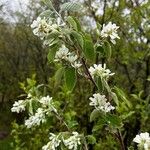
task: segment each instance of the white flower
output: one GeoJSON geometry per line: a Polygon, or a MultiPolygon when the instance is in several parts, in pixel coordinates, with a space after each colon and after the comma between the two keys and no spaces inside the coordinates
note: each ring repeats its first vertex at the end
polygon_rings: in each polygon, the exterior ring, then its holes
{"type": "Polygon", "coordinates": [[[63,27],[67,24],[64,22],[63,22],[62,18],[58,17],[56,20],[56,21],[58,25],[59,26],[63,27]]]}
{"type": "Polygon", "coordinates": [[[43,97],[38,101],[44,106],[42,107],[47,107],[48,105],[49,109],[46,113],[47,115],[49,112],[50,111],[55,111],[53,112],[57,113],[57,111],[55,107],[54,106],[53,102],[52,97],[46,96],[47,97],[43,97]]]}
{"type": "Polygon", "coordinates": [[[72,63],[71,66],[75,68],[76,69],[80,68],[80,67],[83,65],[79,62],[76,61],[72,63]]]}
{"type": "Polygon", "coordinates": [[[46,119],[45,112],[42,108],[38,108],[37,111],[34,116],[30,116],[29,119],[25,120],[25,126],[26,124],[27,128],[31,128],[32,126],[36,126],[41,124],[42,123],[46,122],[46,119]]]}
{"type": "Polygon", "coordinates": [[[53,112],[57,113],[57,110],[54,106],[52,97],[46,96],[47,97],[43,97],[38,101],[44,106],[42,107],[47,107],[48,105],[48,107],[47,111],[45,111],[47,115],[48,115],[50,111],[55,111],[53,112]]]}
{"type": "Polygon", "coordinates": [[[108,103],[106,98],[105,95],[100,95],[98,92],[97,94],[93,94],[93,97],[88,98],[91,100],[91,101],[89,105],[92,106],[93,106],[98,110],[100,110],[106,113],[106,112],[110,112],[110,111],[115,109],[115,107],[113,107],[109,102],[108,103]]]}
{"type": "Polygon", "coordinates": [[[46,106],[48,106],[52,101],[52,97],[46,96],[47,97],[42,97],[39,101],[40,103],[46,106]]]}
{"type": "Polygon", "coordinates": [[[44,146],[43,145],[42,150],[56,150],[56,148],[60,145],[61,141],[59,138],[60,134],[56,135],[52,133],[50,133],[50,138],[49,136],[50,142],[46,143],[48,144],[44,146]]]}
{"type": "Polygon", "coordinates": [[[56,53],[54,61],[58,62],[59,61],[64,60],[70,63],[72,67],[76,68],[77,70],[80,66],[81,67],[82,64],[78,61],[77,62],[78,56],[73,53],[74,52],[69,52],[69,49],[65,47],[67,46],[63,45],[62,45],[56,53]]]}
{"type": "Polygon", "coordinates": [[[61,141],[59,138],[60,134],[56,135],[52,133],[50,133],[50,135],[49,139],[50,139],[53,146],[54,148],[55,146],[55,148],[59,146],[61,141]]]}
{"type": "Polygon", "coordinates": [[[17,112],[18,113],[24,111],[25,111],[26,104],[24,100],[18,100],[20,101],[15,101],[15,103],[14,103],[12,108],[11,109],[12,112],[17,112]]]}
{"type": "Polygon", "coordinates": [[[136,135],[136,137],[132,140],[136,143],[138,143],[138,146],[143,149],[144,147],[144,150],[149,150],[150,148],[150,138],[149,133],[145,132],[146,133],[142,133],[138,135],[136,135]]]}
{"type": "Polygon", "coordinates": [[[77,60],[78,56],[77,55],[73,55],[72,53],[65,59],[68,61],[72,64],[73,63],[77,60]]]}
{"type": "Polygon", "coordinates": [[[114,75],[114,73],[110,73],[112,72],[108,69],[106,69],[106,65],[105,63],[103,67],[102,68],[102,64],[97,64],[99,65],[94,64],[94,67],[90,67],[89,70],[90,73],[93,78],[96,76],[98,76],[102,78],[106,78],[106,79],[110,76],[114,75]]]}
{"type": "Polygon", "coordinates": [[[27,98],[32,98],[32,94],[30,93],[28,93],[27,98]]]}
{"type": "Polygon", "coordinates": [[[31,28],[33,28],[33,33],[38,36],[42,39],[48,35],[51,31],[56,30],[57,30],[58,26],[57,24],[53,24],[52,20],[46,20],[46,18],[41,19],[39,16],[36,21],[35,19],[31,25],[31,28]]]}
{"type": "Polygon", "coordinates": [[[117,33],[117,29],[120,27],[115,25],[117,24],[112,24],[112,22],[110,22],[106,25],[104,24],[101,32],[101,36],[104,38],[110,37],[111,42],[114,44],[116,43],[115,40],[116,38],[120,39],[120,38],[117,33]]]}
{"type": "Polygon", "coordinates": [[[69,138],[65,140],[64,141],[65,146],[70,150],[70,149],[75,150],[77,150],[79,144],[80,145],[81,144],[80,140],[81,140],[78,133],[76,132],[72,132],[73,135],[69,138]]]}
{"type": "Polygon", "coordinates": [[[56,53],[55,57],[55,61],[59,61],[63,59],[66,59],[69,53],[69,49],[65,47],[67,46],[63,45],[62,45],[56,53]]]}
{"type": "Polygon", "coordinates": [[[41,150],[52,150],[51,147],[51,142],[49,142],[41,148],[43,149],[41,150]]]}
{"type": "Polygon", "coordinates": [[[75,68],[76,69],[80,68],[82,65],[77,59],[78,59],[78,56],[72,53],[70,53],[66,59],[69,63],[70,61],[71,66],[75,68]]]}

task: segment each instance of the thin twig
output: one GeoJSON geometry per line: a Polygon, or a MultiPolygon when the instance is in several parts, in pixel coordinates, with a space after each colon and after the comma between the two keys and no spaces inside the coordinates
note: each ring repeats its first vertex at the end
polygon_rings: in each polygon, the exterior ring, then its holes
{"type": "Polygon", "coordinates": [[[120,133],[119,129],[117,129],[117,136],[121,146],[121,150],[126,150],[123,139],[121,132],[120,133]]]}
{"type": "Polygon", "coordinates": [[[97,86],[90,73],[84,59],[82,57],[81,61],[82,59],[82,63],[85,68],[87,74],[92,83],[96,86],[97,86]]]}
{"type": "Polygon", "coordinates": [[[64,119],[57,113],[55,111],[54,113],[59,120],[63,122],[63,123],[66,127],[69,132],[71,131],[64,119]]]}

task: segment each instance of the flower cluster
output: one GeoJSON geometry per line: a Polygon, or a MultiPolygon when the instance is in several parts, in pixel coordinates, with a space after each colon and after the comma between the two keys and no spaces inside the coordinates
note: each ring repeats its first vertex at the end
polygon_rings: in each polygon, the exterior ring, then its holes
{"type": "Polygon", "coordinates": [[[42,150],[56,150],[56,148],[60,145],[61,141],[59,138],[60,136],[60,134],[56,135],[52,133],[50,133],[50,138],[49,136],[50,142],[46,143],[48,144],[44,146],[43,145],[42,150]]]}
{"type": "Polygon", "coordinates": [[[69,52],[69,49],[64,45],[62,45],[56,53],[55,57],[55,61],[57,62],[63,60],[68,61],[71,65],[73,67],[77,69],[77,68],[81,67],[81,64],[78,60],[78,56],[73,53],[69,52]]]}
{"type": "Polygon", "coordinates": [[[68,138],[69,139],[64,139],[64,138],[60,132],[58,135],[56,135],[52,133],[50,133],[50,138],[49,136],[50,141],[45,145],[42,147],[42,150],[56,150],[58,146],[59,147],[62,141],[64,145],[70,150],[77,150],[78,146],[79,145],[81,144],[80,140],[81,140],[78,133],[76,132],[72,132],[73,135],[68,138]]]}
{"type": "Polygon", "coordinates": [[[69,138],[65,140],[64,141],[65,146],[70,150],[70,149],[77,150],[79,144],[80,145],[81,144],[80,140],[81,140],[78,133],[76,132],[72,132],[73,135],[69,138]]]}
{"type": "Polygon", "coordinates": [[[36,126],[41,124],[42,123],[46,122],[46,115],[50,115],[48,114],[53,111],[53,112],[57,113],[57,110],[54,106],[53,102],[52,97],[46,96],[47,97],[42,97],[42,98],[38,100],[41,104],[41,108],[38,108],[35,114],[35,115],[28,117],[30,118],[25,121],[25,126],[26,124],[27,128],[31,128],[32,126],[36,126]]]}
{"type": "Polygon", "coordinates": [[[40,108],[38,108],[34,116],[30,116],[29,119],[25,120],[25,126],[27,126],[27,128],[30,128],[34,126],[40,125],[42,123],[46,122],[46,113],[44,109],[40,108]]]}
{"type": "Polygon", "coordinates": [[[52,101],[52,97],[46,96],[47,97],[42,97],[39,101],[40,103],[46,106],[50,104],[52,101]]]}
{"type": "Polygon", "coordinates": [[[58,25],[57,24],[53,24],[53,21],[52,20],[48,20],[45,18],[42,19],[41,17],[38,17],[36,21],[35,19],[31,25],[31,28],[33,28],[33,32],[34,34],[42,39],[43,39],[48,36],[48,34],[52,31],[57,31],[58,27],[58,25]]]}
{"type": "Polygon", "coordinates": [[[145,132],[146,133],[142,133],[138,135],[136,135],[136,137],[132,140],[136,143],[138,143],[138,147],[141,149],[148,150],[150,150],[150,138],[149,133],[145,132]]]}
{"type": "Polygon", "coordinates": [[[25,111],[26,103],[24,100],[18,100],[20,101],[15,101],[15,103],[14,103],[12,108],[11,109],[12,112],[16,112],[19,113],[23,111],[25,111]]]}
{"type": "Polygon", "coordinates": [[[94,66],[89,68],[89,71],[92,77],[95,78],[93,77],[98,76],[102,78],[108,79],[110,75],[111,76],[115,74],[114,73],[110,73],[112,72],[108,69],[106,69],[106,65],[105,63],[103,67],[102,64],[97,64],[99,65],[94,64],[94,66]]]}
{"type": "Polygon", "coordinates": [[[64,45],[62,45],[56,53],[55,58],[56,63],[57,62],[64,59],[65,60],[66,60],[68,56],[70,53],[69,54],[69,49],[64,45]]]}
{"type": "Polygon", "coordinates": [[[93,94],[93,97],[88,98],[91,100],[91,101],[89,105],[92,106],[96,107],[94,108],[101,111],[102,111],[106,113],[106,112],[110,112],[110,111],[115,109],[114,105],[113,107],[109,102],[108,103],[106,98],[105,95],[100,95],[98,92],[97,94],[93,94]]]}
{"type": "Polygon", "coordinates": [[[54,106],[53,100],[52,97],[47,96],[45,97],[41,97],[43,98],[39,99],[39,101],[42,105],[42,107],[47,108],[48,106],[49,111],[55,111],[53,112],[57,113],[57,111],[55,107],[54,106]]]}
{"type": "Polygon", "coordinates": [[[117,24],[112,24],[112,22],[109,22],[106,26],[104,23],[101,33],[101,37],[105,38],[110,37],[110,41],[114,44],[116,44],[115,40],[116,38],[120,39],[120,38],[117,33],[117,29],[120,27],[115,25],[117,24]]]}

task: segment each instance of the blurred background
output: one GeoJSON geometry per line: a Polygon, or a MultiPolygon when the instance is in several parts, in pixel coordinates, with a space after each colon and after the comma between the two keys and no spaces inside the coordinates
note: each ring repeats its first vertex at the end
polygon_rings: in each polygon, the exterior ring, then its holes
{"type": "MultiPolygon", "coordinates": [[[[34,19],[46,8],[40,0],[0,0],[0,150],[7,150],[11,149],[8,143],[11,143],[12,139],[10,134],[12,129],[11,123],[15,120],[19,123],[22,123],[23,119],[23,115],[12,114],[10,110],[14,101],[18,99],[20,94],[22,94],[22,90],[20,88],[20,83],[23,82],[34,74],[36,74],[36,80],[40,83],[44,83],[48,84],[50,76],[53,74],[54,66],[49,64],[47,58],[47,50],[42,45],[42,41],[33,34],[30,26],[34,19]]],[[[109,66],[116,74],[113,84],[118,86],[124,90],[129,96],[133,93],[135,97],[141,93],[140,97],[143,101],[147,99],[149,100],[150,92],[150,10],[150,3],[146,0],[75,0],[78,2],[80,1],[84,7],[83,12],[76,13],[74,15],[81,18],[80,20],[87,31],[92,33],[94,38],[93,30],[96,26],[96,22],[102,25],[111,21],[120,26],[119,30],[119,34],[121,38],[113,48],[113,56],[109,63],[109,66]]],[[[143,111],[138,115],[134,128],[136,129],[143,127],[150,131],[150,126],[148,128],[150,111],[145,115],[143,111]]],[[[54,7],[59,11],[60,5],[70,0],[53,0],[54,7]]]]}

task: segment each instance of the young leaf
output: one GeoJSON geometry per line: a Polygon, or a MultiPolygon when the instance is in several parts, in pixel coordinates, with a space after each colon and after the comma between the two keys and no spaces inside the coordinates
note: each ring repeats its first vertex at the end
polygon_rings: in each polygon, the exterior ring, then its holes
{"type": "Polygon", "coordinates": [[[53,5],[51,1],[52,0],[42,0],[46,5],[48,7],[51,9],[53,9],[53,5]]]}
{"type": "Polygon", "coordinates": [[[119,101],[117,96],[116,93],[112,92],[111,93],[112,97],[116,105],[119,106],[119,101]]]}
{"type": "Polygon", "coordinates": [[[30,100],[27,105],[29,113],[29,114],[33,115],[33,109],[32,100],[30,100]]]}
{"type": "Polygon", "coordinates": [[[55,45],[55,46],[50,49],[48,54],[47,57],[47,58],[50,63],[53,62],[53,61],[55,57],[56,51],[58,50],[58,46],[55,45]]]}
{"type": "Polygon", "coordinates": [[[46,17],[46,18],[50,17],[53,13],[51,10],[47,10],[43,12],[39,15],[42,19],[43,18],[46,17]]]}
{"type": "Polygon", "coordinates": [[[95,109],[91,112],[90,117],[90,122],[94,121],[94,120],[100,116],[100,111],[99,111],[95,109]]]}
{"type": "Polygon", "coordinates": [[[121,127],[122,123],[121,124],[121,119],[119,118],[120,117],[113,114],[107,114],[105,118],[107,123],[113,127],[118,128],[116,127],[121,127]]]}
{"type": "Polygon", "coordinates": [[[114,88],[119,99],[123,101],[124,102],[127,107],[128,105],[128,108],[132,108],[132,104],[131,103],[127,98],[125,93],[124,92],[124,91],[119,88],[115,86],[114,88]]]}
{"type": "Polygon", "coordinates": [[[105,54],[105,56],[109,59],[110,59],[112,52],[111,46],[110,46],[109,42],[105,41],[103,46],[105,54]]]}
{"type": "Polygon", "coordinates": [[[108,92],[110,95],[111,93],[111,89],[106,80],[105,79],[101,79],[102,84],[108,92]]]}
{"type": "Polygon", "coordinates": [[[77,78],[76,77],[76,70],[73,68],[66,68],[65,71],[64,75],[65,81],[66,86],[69,91],[72,91],[74,89],[76,82],[77,78]]]}
{"type": "Polygon", "coordinates": [[[83,51],[85,58],[93,62],[95,62],[95,51],[93,43],[91,40],[84,39],[84,47],[83,51]]]}
{"type": "Polygon", "coordinates": [[[74,17],[68,16],[67,21],[71,27],[77,31],[78,29],[76,22],[73,18],[74,17]]]}
{"type": "Polygon", "coordinates": [[[81,4],[74,2],[66,2],[68,3],[64,3],[61,7],[60,12],[67,11],[76,12],[80,10],[81,8],[81,4]]]}
{"type": "Polygon", "coordinates": [[[62,67],[60,68],[56,71],[54,78],[55,78],[55,87],[60,84],[62,77],[64,73],[64,67],[62,67]]]}
{"type": "Polygon", "coordinates": [[[76,17],[72,17],[76,23],[78,31],[82,31],[82,29],[79,21],[76,17]]]}
{"type": "Polygon", "coordinates": [[[92,132],[96,132],[101,130],[102,129],[104,125],[106,125],[105,115],[103,114],[102,113],[100,117],[98,117],[98,120],[93,127],[92,132]]]}
{"type": "Polygon", "coordinates": [[[81,47],[82,49],[84,44],[84,43],[82,35],[75,31],[72,31],[71,34],[81,47]]]}
{"type": "Polygon", "coordinates": [[[96,83],[99,91],[103,91],[104,89],[102,81],[100,77],[96,78],[96,83]]]}

